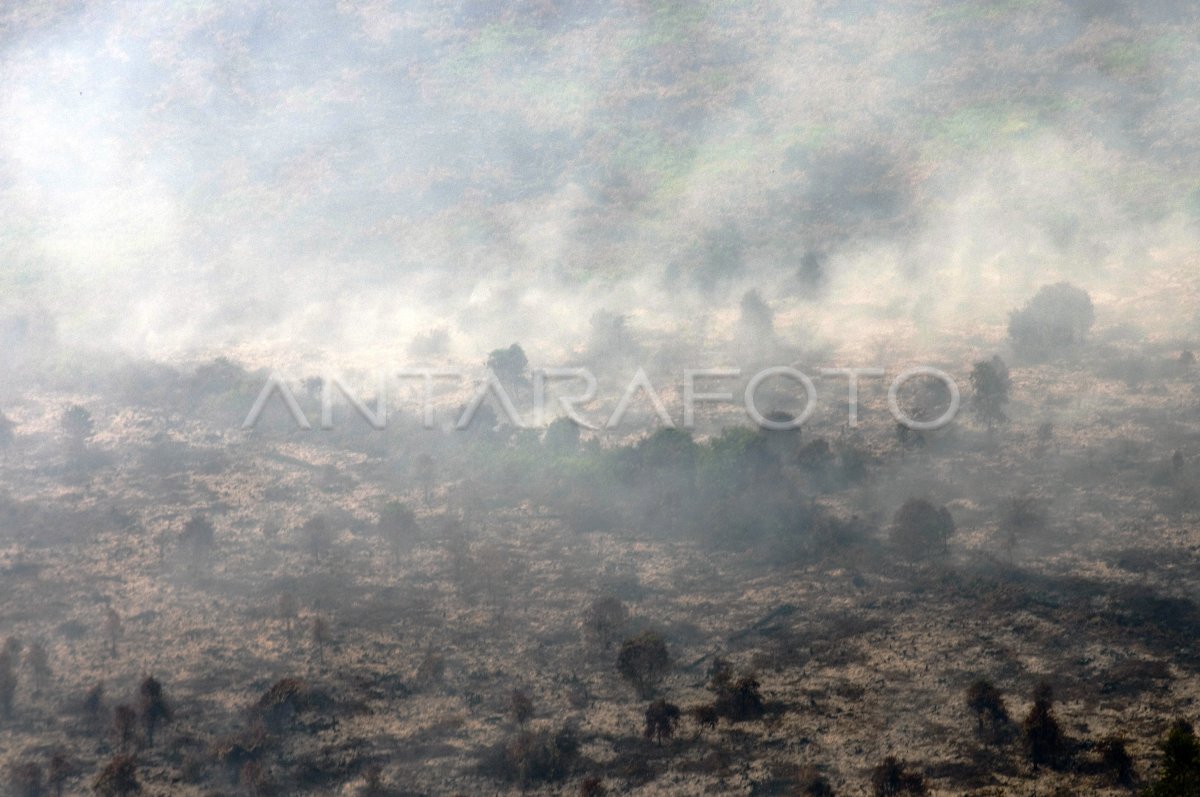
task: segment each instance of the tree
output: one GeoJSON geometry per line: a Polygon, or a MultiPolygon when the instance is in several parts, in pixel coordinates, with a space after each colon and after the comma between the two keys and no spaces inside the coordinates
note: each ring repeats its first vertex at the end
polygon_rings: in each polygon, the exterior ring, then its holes
{"type": "Polygon", "coordinates": [[[994,734],[1009,723],[1010,719],[1001,693],[991,681],[982,677],[971,684],[966,693],[966,703],[968,708],[977,720],[977,731],[983,733],[985,729],[990,731],[994,734]]]}
{"type": "Polygon", "coordinates": [[[94,421],[89,411],[80,405],[74,404],[67,407],[63,412],[60,419],[60,425],[73,449],[76,453],[81,453],[94,434],[94,421]]]}
{"type": "Polygon", "coordinates": [[[21,761],[12,765],[9,772],[10,794],[14,797],[43,797],[44,793],[43,770],[35,761],[21,761]]]}
{"type": "Polygon", "coordinates": [[[1096,746],[1101,756],[1101,762],[1104,767],[1118,785],[1129,786],[1134,782],[1135,774],[1133,760],[1128,751],[1125,740],[1118,736],[1108,736],[1100,741],[1096,746]]]}
{"type": "Polygon", "coordinates": [[[515,389],[528,384],[528,359],[521,346],[514,342],[509,347],[494,350],[489,354],[486,365],[506,388],[515,389]]]}
{"type": "Polygon", "coordinates": [[[156,729],[162,724],[169,723],[174,716],[165,695],[161,683],[152,676],[147,676],[142,682],[139,688],[139,704],[143,726],[146,732],[148,746],[153,747],[156,729]]]}
{"type": "Polygon", "coordinates": [[[415,673],[414,680],[420,687],[425,688],[439,685],[444,681],[446,667],[445,660],[441,654],[430,648],[422,659],[415,673]]]}
{"type": "Polygon", "coordinates": [[[417,456],[415,463],[418,482],[422,489],[425,506],[430,506],[432,501],[432,492],[436,482],[436,464],[434,459],[429,453],[423,453],[417,456]]]}
{"type": "Polygon", "coordinates": [[[43,644],[39,641],[33,641],[25,653],[25,665],[32,675],[36,690],[40,691],[45,688],[51,676],[51,671],[48,654],[43,644]]]}
{"type": "Polygon", "coordinates": [[[293,593],[285,592],[279,595],[277,599],[277,611],[280,619],[284,621],[287,633],[291,635],[299,610],[298,600],[293,593]]]}
{"type": "Polygon", "coordinates": [[[51,757],[48,768],[47,783],[54,792],[55,797],[62,797],[63,790],[68,779],[72,776],[74,769],[66,754],[60,750],[56,750],[51,757]]]}
{"type": "Polygon", "coordinates": [[[774,312],[756,288],[746,292],[741,299],[739,325],[746,336],[756,341],[768,341],[774,336],[774,312]]]}
{"type": "Polygon", "coordinates": [[[134,738],[138,718],[136,710],[128,704],[120,704],[113,710],[113,734],[117,739],[119,748],[124,751],[128,749],[134,738]]]}
{"type": "Polygon", "coordinates": [[[213,549],[215,541],[215,529],[213,523],[207,516],[198,513],[192,516],[185,524],[179,537],[179,541],[181,546],[193,563],[199,563],[205,561],[213,549]]]}
{"type": "Polygon", "coordinates": [[[558,781],[568,776],[578,763],[580,743],[576,732],[571,726],[565,726],[556,731],[550,729],[522,730],[505,740],[489,753],[484,769],[506,780],[518,782],[525,785],[558,781]]]}
{"type": "Polygon", "coordinates": [[[681,717],[681,711],[677,706],[662,699],[651,702],[646,710],[645,717],[644,737],[648,740],[654,739],[659,746],[665,741],[673,737],[681,717]]]}
{"type": "Polygon", "coordinates": [[[1022,356],[1034,360],[1043,359],[1084,341],[1094,321],[1094,308],[1088,292],[1064,282],[1042,287],[1024,307],[1010,314],[1008,332],[1013,349],[1022,356]]]}
{"type": "Polygon", "coordinates": [[[304,544],[316,563],[320,562],[321,555],[327,552],[331,544],[331,537],[327,521],[323,516],[318,514],[309,518],[301,527],[301,533],[304,544]]]}
{"type": "Polygon", "coordinates": [[[122,625],[120,617],[116,611],[110,606],[106,608],[106,612],[102,630],[104,636],[108,643],[110,656],[115,657],[117,654],[117,643],[122,634],[122,625]]]}
{"type": "Polygon", "coordinates": [[[573,420],[567,417],[559,417],[552,421],[547,427],[543,435],[542,444],[546,449],[560,455],[574,452],[578,450],[581,433],[580,426],[573,420]]]}
{"type": "Polygon", "coordinates": [[[1147,797],[1200,797],[1200,743],[1191,724],[1184,720],[1177,720],[1171,727],[1166,737],[1159,746],[1163,756],[1158,776],[1146,792],[1147,797]]]}
{"type": "Polygon", "coordinates": [[[995,425],[1007,422],[1007,417],[1004,410],[1009,401],[1011,382],[1007,367],[998,356],[994,356],[990,361],[982,361],[975,363],[970,376],[973,391],[972,400],[972,407],[975,413],[987,426],[989,437],[994,435],[995,425]]]}
{"type": "Polygon", "coordinates": [[[518,725],[524,726],[534,715],[535,711],[533,702],[531,697],[525,690],[519,689],[515,689],[510,693],[509,708],[509,714],[518,725]]]}
{"type": "Polygon", "coordinates": [[[102,797],[122,797],[141,791],[141,786],[137,779],[136,762],[133,756],[122,754],[114,757],[97,776],[92,783],[92,788],[94,792],[102,797]]]}
{"type": "Polygon", "coordinates": [[[946,507],[937,507],[927,500],[918,498],[911,498],[904,503],[894,517],[890,535],[891,542],[910,559],[915,560],[946,552],[949,540],[955,532],[955,525],[952,517],[946,507]]]}
{"type": "Polygon", "coordinates": [[[310,626],[310,640],[317,652],[318,660],[323,662],[323,658],[324,650],[331,640],[331,631],[329,623],[326,619],[320,616],[317,616],[312,619],[310,626]]]}
{"type": "Polygon", "coordinates": [[[665,642],[659,634],[648,631],[624,641],[618,654],[616,668],[621,677],[634,686],[640,696],[647,697],[652,696],[655,686],[670,669],[670,658],[665,642]]]}
{"type": "Polygon", "coordinates": [[[579,797],[606,797],[608,792],[604,785],[602,780],[597,776],[591,775],[586,777],[581,781],[579,791],[579,797]]]}
{"type": "Polygon", "coordinates": [[[105,726],[107,718],[107,708],[105,702],[105,688],[103,683],[99,682],[90,689],[85,696],[81,707],[84,720],[89,729],[96,733],[102,732],[105,726]]]}
{"type": "Polygon", "coordinates": [[[583,627],[586,635],[596,641],[604,650],[608,650],[620,637],[628,622],[629,612],[620,600],[612,596],[604,596],[595,599],[585,612],[583,620],[583,627]]]}
{"type": "Polygon", "coordinates": [[[798,781],[798,794],[802,797],[834,797],[834,791],[828,779],[815,768],[810,766],[802,769],[799,774],[798,781]]]}
{"type": "Polygon", "coordinates": [[[761,694],[759,680],[750,673],[728,683],[717,691],[717,697],[715,705],[718,714],[732,722],[752,721],[761,718],[765,713],[765,703],[761,694]]]}
{"type": "Polygon", "coordinates": [[[0,412],[0,452],[6,453],[10,449],[15,441],[15,425],[7,416],[0,412]]]}
{"type": "Polygon", "coordinates": [[[1046,528],[1047,520],[1038,500],[1029,496],[1017,496],[1008,499],[1001,505],[999,528],[1001,536],[1001,543],[1009,560],[1013,561],[1016,550],[1022,539],[1030,534],[1042,531],[1046,528]]]}
{"type": "Polygon", "coordinates": [[[916,797],[927,794],[924,778],[921,774],[907,770],[904,764],[894,757],[889,756],[873,770],[871,781],[874,797],[895,797],[899,795],[911,795],[916,797]]]}
{"type": "Polygon", "coordinates": [[[1049,684],[1044,682],[1035,689],[1034,702],[1022,725],[1022,739],[1026,754],[1035,769],[1041,766],[1054,766],[1059,763],[1064,747],[1064,739],[1059,725],[1053,713],[1053,692],[1049,684]]]}
{"type": "Polygon", "coordinates": [[[17,685],[17,676],[13,656],[6,651],[0,651],[0,718],[8,719],[12,717],[15,696],[17,685]]]}
{"type": "Polygon", "coordinates": [[[273,684],[260,698],[254,706],[254,714],[269,728],[279,730],[286,726],[297,714],[308,706],[309,695],[307,683],[295,678],[285,677],[273,684]]]}
{"type": "Polygon", "coordinates": [[[700,730],[709,729],[716,729],[720,716],[715,705],[711,704],[702,704],[693,707],[688,710],[688,714],[700,730]]]}
{"type": "Polygon", "coordinates": [[[414,539],[417,530],[416,515],[404,502],[392,501],[387,504],[381,513],[378,526],[380,534],[384,537],[393,553],[396,563],[400,564],[401,554],[414,539]]]}

